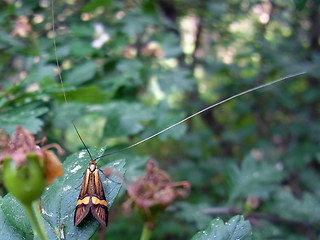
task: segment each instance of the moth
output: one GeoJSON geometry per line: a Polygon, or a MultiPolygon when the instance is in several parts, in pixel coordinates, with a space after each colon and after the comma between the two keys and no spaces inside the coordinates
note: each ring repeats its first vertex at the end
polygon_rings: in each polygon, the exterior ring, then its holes
{"type": "Polygon", "coordinates": [[[99,174],[99,169],[96,164],[95,160],[91,160],[86,170],[79,196],[77,201],[74,216],[74,225],[76,226],[86,217],[90,210],[93,216],[100,222],[102,226],[106,227],[108,222],[108,208],[107,203],[104,192],[103,187],[99,174]]]}
{"type": "Polygon", "coordinates": [[[85,147],[91,159],[90,163],[85,172],[79,196],[76,205],[74,216],[74,227],[81,223],[84,218],[88,215],[89,211],[91,211],[91,213],[100,223],[102,227],[106,227],[108,223],[108,206],[99,173],[99,168],[97,167],[96,160],[104,156],[101,156],[93,159],[87,147],[81,137],[77,129],[74,124],[73,124],[76,131],[81,141],[85,147]]]}

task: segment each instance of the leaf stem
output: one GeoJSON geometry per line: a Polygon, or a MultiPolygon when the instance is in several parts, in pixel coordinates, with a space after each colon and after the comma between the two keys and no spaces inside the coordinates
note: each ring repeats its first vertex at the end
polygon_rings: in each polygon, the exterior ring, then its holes
{"type": "Polygon", "coordinates": [[[141,235],[140,240],[149,240],[151,236],[152,232],[152,228],[151,230],[148,223],[145,223],[143,227],[143,230],[141,235]]]}
{"type": "Polygon", "coordinates": [[[42,219],[40,213],[38,205],[38,201],[35,201],[31,204],[23,204],[24,208],[31,223],[33,229],[34,235],[38,236],[40,239],[41,240],[48,240],[48,238],[45,231],[42,219]],[[38,215],[37,213],[38,211],[38,215]]]}

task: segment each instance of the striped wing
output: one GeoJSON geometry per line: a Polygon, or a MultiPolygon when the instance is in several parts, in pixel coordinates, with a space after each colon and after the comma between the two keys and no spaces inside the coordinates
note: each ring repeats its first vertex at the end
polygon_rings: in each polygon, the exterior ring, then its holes
{"type": "Polygon", "coordinates": [[[98,197],[94,196],[92,196],[92,201],[93,203],[91,207],[91,212],[96,219],[105,227],[107,226],[108,222],[108,212],[107,203],[105,199],[99,199],[98,197]]]}
{"type": "Polygon", "coordinates": [[[87,215],[90,209],[92,214],[103,226],[107,226],[108,220],[108,209],[102,183],[99,174],[99,170],[96,166],[91,164],[87,169],[83,180],[82,185],[79,196],[76,206],[74,217],[74,225],[77,226],[87,215]]]}

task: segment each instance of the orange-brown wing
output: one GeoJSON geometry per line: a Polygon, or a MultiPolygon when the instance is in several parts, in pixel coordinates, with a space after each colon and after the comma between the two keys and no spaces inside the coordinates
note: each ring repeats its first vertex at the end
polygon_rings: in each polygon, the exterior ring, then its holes
{"type": "Polygon", "coordinates": [[[108,209],[106,200],[102,183],[99,174],[99,170],[97,167],[93,173],[94,177],[95,188],[94,186],[94,191],[92,191],[92,199],[91,197],[92,203],[91,208],[91,212],[96,219],[104,226],[107,226],[108,222],[108,209]]]}
{"type": "MultiPolygon", "coordinates": [[[[82,203],[78,204],[79,200],[78,200],[75,211],[74,216],[74,226],[77,226],[87,215],[90,209],[90,205],[88,204],[82,203]]],[[[82,200],[88,200],[89,202],[89,195],[82,200]]]]}
{"type": "Polygon", "coordinates": [[[81,188],[78,199],[82,198],[83,197],[88,194],[88,190],[90,183],[92,173],[91,172],[88,167],[85,172],[85,175],[83,179],[81,188]]]}
{"type": "Polygon", "coordinates": [[[89,181],[91,173],[89,169],[87,169],[83,180],[82,185],[78,199],[76,205],[76,207],[74,215],[74,225],[76,226],[85,218],[88,213],[90,209],[91,202],[90,199],[90,195],[87,194],[89,185],[90,185],[89,181]]]}
{"type": "Polygon", "coordinates": [[[101,198],[98,198],[98,196],[92,196],[92,201],[91,212],[94,217],[100,222],[102,226],[106,227],[108,224],[108,209],[106,200],[101,198]]]}
{"type": "Polygon", "coordinates": [[[92,190],[90,188],[89,193],[90,194],[94,195],[99,196],[99,198],[104,200],[106,199],[105,196],[103,187],[99,174],[99,170],[100,169],[96,168],[92,175],[91,174],[90,179],[92,176],[92,182],[94,182],[94,186],[92,190]]]}

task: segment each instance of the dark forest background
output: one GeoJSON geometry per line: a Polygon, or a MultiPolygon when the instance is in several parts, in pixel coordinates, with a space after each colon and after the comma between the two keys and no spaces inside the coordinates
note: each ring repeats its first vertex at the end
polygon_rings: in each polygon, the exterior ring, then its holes
{"type": "MultiPolygon", "coordinates": [[[[213,103],[252,87],[294,73],[306,71],[304,75],[243,96],[196,117],[155,138],[127,151],[109,157],[105,161],[121,158],[126,159],[126,178],[132,182],[143,172],[145,160],[152,158],[177,181],[188,180],[192,186],[189,196],[176,202],[158,217],[152,239],[188,239],[208,224],[210,220],[218,216],[226,220],[237,214],[244,214],[251,222],[254,239],[318,239],[320,235],[320,154],[319,150],[320,130],[320,74],[320,2],[315,0],[274,1],[264,0],[229,1],[211,0],[199,1],[177,0],[117,1],[113,0],[69,1],[54,0],[55,33],[52,29],[51,4],[50,0],[28,1],[3,0],[0,4],[0,128],[11,136],[17,125],[21,125],[40,138],[46,136],[49,143],[58,143],[70,154],[83,148],[71,124],[73,119],[87,145],[115,150],[138,141],[213,103]],[[56,50],[68,103],[64,101],[54,52],[53,37],[56,41],[56,50]]],[[[123,215],[121,205],[128,197],[122,192],[111,208],[110,221],[105,239],[138,239],[143,223],[137,214],[123,215]]]]}

